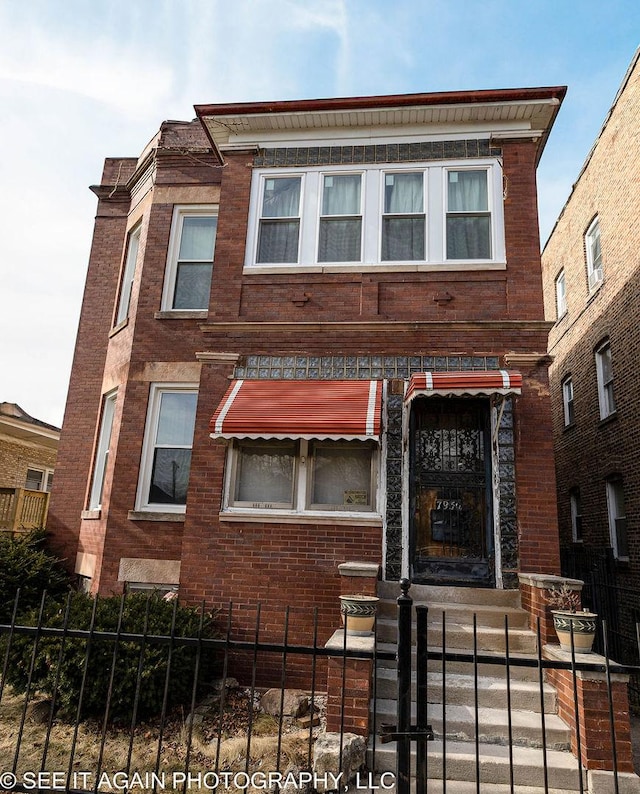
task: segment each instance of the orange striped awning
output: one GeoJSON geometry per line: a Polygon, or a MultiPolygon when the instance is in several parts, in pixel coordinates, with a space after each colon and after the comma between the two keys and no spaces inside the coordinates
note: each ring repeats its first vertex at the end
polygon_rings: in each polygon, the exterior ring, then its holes
{"type": "Polygon", "coordinates": [[[234,380],[210,420],[210,433],[212,438],[297,438],[366,440],[379,438],[381,421],[382,382],[373,380],[339,381],[234,380]]]}
{"type": "Polygon", "coordinates": [[[491,395],[495,394],[508,395],[521,393],[522,376],[519,372],[503,370],[492,370],[490,371],[460,371],[415,373],[411,377],[409,385],[405,398],[405,402],[411,400],[417,396],[436,396],[440,395],[461,396],[491,395]]]}

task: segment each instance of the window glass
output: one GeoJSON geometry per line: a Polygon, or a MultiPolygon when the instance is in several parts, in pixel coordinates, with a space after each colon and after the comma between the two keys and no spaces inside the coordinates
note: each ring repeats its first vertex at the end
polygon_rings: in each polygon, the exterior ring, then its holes
{"type": "Polygon", "coordinates": [[[361,444],[316,443],[313,448],[311,505],[346,510],[366,510],[371,508],[371,448],[361,444]]]}
{"type": "Polygon", "coordinates": [[[156,417],[152,429],[153,437],[150,444],[150,461],[147,465],[146,494],[145,505],[184,506],[186,502],[190,469],[191,455],[197,398],[197,392],[184,390],[157,389],[152,396],[152,416],[156,417]]]}
{"type": "Polygon", "coordinates": [[[208,309],[213,265],[217,220],[216,216],[197,216],[185,215],[183,219],[177,265],[173,308],[177,310],[208,309]]]}
{"type": "Polygon", "coordinates": [[[601,245],[599,220],[597,217],[592,223],[587,232],[585,238],[586,253],[587,261],[588,283],[590,290],[595,289],[603,280],[601,245]]]}
{"type": "Polygon", "coordinates": [[[35,469],[27,469],[27,473],[25,483],[25,489],[32,490],[43,490],[44,471],[35,469]]]}
{"type": "Polygon", "coordinates": [[[89,509],[97,509],[101,508],[104,487],[105,475],[107,464],[115,410],[116,394],[114,393],[104,397],[101,422],[94,462],[92,483],[89,504],[89,509]]]}
{"type": "Polygon", "coordinates": [[[120,324],[128,317],[130,304],[131,294],[139,245],[141,228],[139,225],[138,228],[131,232],[129,236],[125,266],[123,272],[120,293],[120,297],[116,319],[116,325],[120,324]]]}
{"type": "Polygon", "coordinates": [[[412,261],[425,259],[424,177],[422,172],[408,172],[406,173],[387,173],[385,177],[384,212],[382,231],[382,261],[412,261]]]}
{"type": "Polygon", "coordinates": [[[323,181],[322,216],[320,221],[318,262],[344,262],[361,260],[361,236],[362,220],[360,216],[361,210],[361,175],[325,175],[323,181]],[[344,216],[357,216],[349,218],[344,216]]]}
{"type": "Polygon", "coordinates": [[[580,490],[577,488],[573,488],[570,493],[571,525],[572,523],[572,537],[575,542],[581,542],[583,538],[582,529],[582,514],[580,490]]]}
{"type": "Polygon", "coordinates": [[[614,413],[616,409],[613,384],[613,373],[611,347],[609,342],[605,342],[596,350],[596,366],[600,412],[601,420],[614,413]]]}
{"type": "Polygon", "coordinates": [[[609,522],[611,542],[615,557],[620,558],[628,558],[628,545],[625,500],[622,480],[616,478],[607,481],[607,498],[609,514],[609,522]]]}
{"type": "Polygon", "coordinates": [[[491,222],[488,210],[487,170],[447,171],[447,218],[446,223],[447,245],[447,259],[487,259],[491,257],[491,222]]]}
{"type": "Polygon", "coordinates": [[[260,444],[242,443],[239,448],[237,464],[235,502],[253,504],[292,507],[293,501],[295,445],[292,443],[280,443],[260,444]]]}
{"type": "Polygon", "coordinates": [[[292,263],[298,261],[298,250],[300,222],[299,217],[300,209],[301,177],[281,177],[264,179],[264,186],[258,242],[257,263],[292,263]]]}
{"type": "Polygon", "coordinates": [[[564,423],[566,427],[574,423],[575,418],[574,413],[574,392],[573,383],[571,378],[566,378],[563,382],[562,386],[563,392],[564,418],[564,423]]]}
{"type": "Polygon", "coordinates": [[[563,317],[567,310],[565,274],[563,269],[558,275],[555,282],[556,292],[556,300],[557,318],[563,317]]]}

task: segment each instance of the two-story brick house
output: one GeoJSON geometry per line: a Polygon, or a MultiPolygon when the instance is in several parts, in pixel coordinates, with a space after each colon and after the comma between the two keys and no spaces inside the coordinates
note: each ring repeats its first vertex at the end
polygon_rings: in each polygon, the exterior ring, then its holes
{"type": "Polygon", "coordinates": [[[186,599],[251,606],[261,599],[266,621],[286,604],[319,608],[321,633],[335,628],[338,564],[350,559],[380,563],[383,579],[516,588],[518,571],[559,573],[554,476],[546,350],[550,323],[544,319],[537,218],[536,167],[566,89],[543,88],[200,106],[192,123],[165,122],[139,159],[107,159],[99,187],[97,217],[48,527],[58,547],[93,592],[111,593],[127,587],[177,587],[186,599]]]}

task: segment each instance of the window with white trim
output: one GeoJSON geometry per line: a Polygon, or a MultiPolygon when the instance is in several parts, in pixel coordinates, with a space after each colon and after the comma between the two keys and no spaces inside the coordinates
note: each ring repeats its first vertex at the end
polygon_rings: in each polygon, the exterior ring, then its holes
{"type": "Polygon", "coordinates": [[[564,425],[567,427],[573,424],[575,420],[574,407],[574,390],[572,378],[568,375],[562,382],[563,407],[564,417],[564,425]]]}
{"type": "Polygon", "coordinates": [[[505,252],[501,169],[498,160],[488,159],[445,163],[410,164],[315,167],[304,169],[264,168],[253,171],[245,266],[247,270],[270,271],[312,268],[333,271],[356,270],[373,265],[391,269],[397,267],[455,269],[505,266],[505,252]]]}
{"type": "Polygon", "coordinates": [[[567,311],[566,287],[565,272],[563,268],[558,274],[555,280],[556,310],[557,319],[562,318],[567,311]]]}
{"type": "Polygon", "coordinates": [[[200,311],[208,309],[214,257],[218,213],[217,206],[206,205],[175,206],[173,217],[162,302],[162,309],[168,311],[200,311]]]}
{"type": "Polygon", "coordinates": [[[104,487],[105,475],[108,459],[114,417],[117,391],[104,396],[100,428],[94,461],[92,482],[89,501],[89,509],[96,510],[101,508],[104,487]]]}
{"type": "Polygon", "coordinates": [[[51,490],[53,479],[53,470],[49,469],[41,469],[28,467],[25,480],[24,488],[28,490],[33,490],[50,492],[51,490]]]}
{"type": "Polygon", "coordinates": [[[583,541],[582,522],[582,513],[580,489],[576,487],[570,490],[570,508],[571,518],[572,540],[577,543],[583,541]]]}
{"type": "Polygon", "coordinates": [[[604,419],[615,413],[616,407],[614,395],[613,380],[612,355],[610,342],[606,339],[596,350],[595,355],[600,418],[604,419]]]}
{"type": "Polygon", "coordinates": [[[607,480],[606,485],[607,502],[609,522],[610,539],[615,559],[628,559],[628,547],[626,513],[623,483],[619,477],[613,477],[607,480]]]}
{"type": "Polygon", "coordinates": [[[119,301],[115,321],[116,326],[128,319],[131,296],[141,232],[141,223],[128,234],[127,250],[124,267],[121,280],[119,301]]]}
{"type": "Polygon", "coordinates": [[[378,462],[377,445],[373,442],[362,441],[306,440],[259,440],[241,439],[235,440],[230,450],[227,487],[227,508],[254,511],[282,511],[298,513],[319,512],[371,513],[377,511],[377,470],[378,462]]]}
{"type": "Polygon", "coordinates": [[[597,216],[592,222],[585,235],[586,260],[588,279],[588,285],[590,292],[599,286],[603,279],[602,259],[600,233],[599,220],[597,216]]]}
{"type": "Polygon", "coordinates": [[[144,439],[136,509],[144,511],[171,512],[184,512],[188,487],[198,389],[184,385],[152,385],[144,439]]]}

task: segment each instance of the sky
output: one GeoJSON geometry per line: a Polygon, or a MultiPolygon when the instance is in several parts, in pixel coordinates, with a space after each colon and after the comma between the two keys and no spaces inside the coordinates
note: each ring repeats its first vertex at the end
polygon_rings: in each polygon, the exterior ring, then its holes
{"type": "Polygon", "coordinates": [[[640,40],[640,2],[631,0],[427,0],[0,0],[0,401],[13,402],[38,419],[61,427],[97,203],[88,186],[100,183],[103,160],[109,156],[138,156],[164,120],[194,118],[194,104],[461,90],[568,85],[568,91],[538,169],[541,239],[546,240],[605,118],[640,40]]]}

